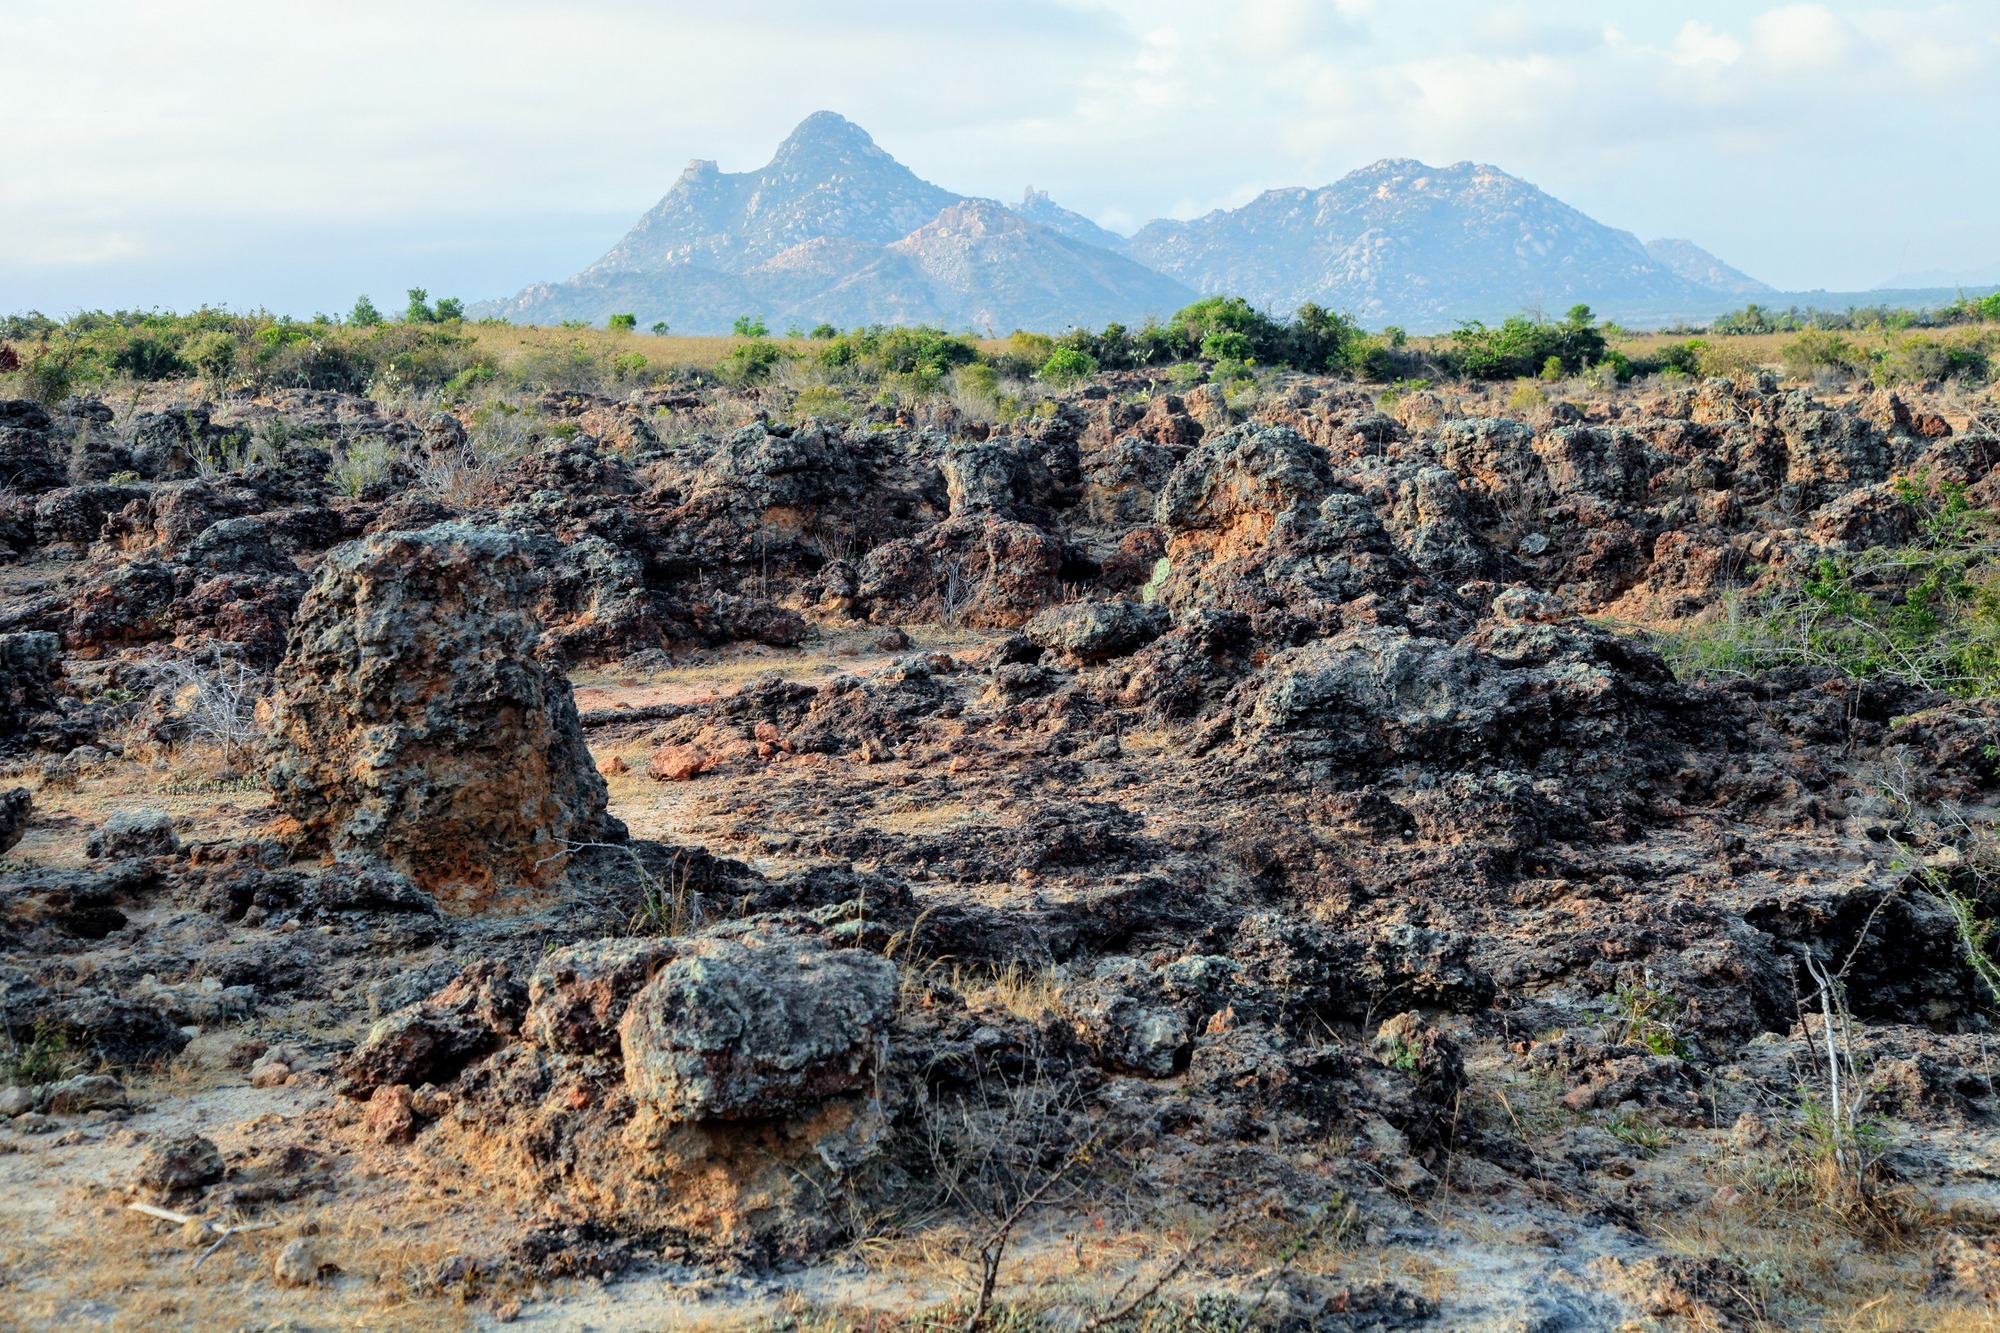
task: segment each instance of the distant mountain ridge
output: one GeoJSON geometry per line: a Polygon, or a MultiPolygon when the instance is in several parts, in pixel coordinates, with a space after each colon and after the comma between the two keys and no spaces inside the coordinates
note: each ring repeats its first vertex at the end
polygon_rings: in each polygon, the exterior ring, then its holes
{"type": "Polygon", "coordinates": [[[723,174],[712,161],[692,161],[665,197],[598,261],[569,281],[534,285],[507,301],[476,306],[473,312],[535,323],[577,318],[600,323],[612,313],[634,313],[645,326],[661,319],[683,332],[721,332],[740,314],[758,314],[774,326],[924,322],[982,329],[1054,328],[1167,315],[1197,295],[1174,280],[1075,234],[1093,224],[1052,204],[1038,211],[1060,224],[1051,227],[1029,212],[954,194],[922,180],[878,146],[860,127],[829,111],[803,121],[761,170],[723,174]]]}
{"type": "Polygon", "coordinates": [[[1403,158],[1377,162],[1325,187],[1270,190],[1244,206],[1189,221],[1156,220],[1128,240],[1031,188],[1016,206],[957,195],[920,178],[844,117],[823,110],[802,121],[762,169],[734,174],[697,159],[623,238],[581,274],[473,307],[474,314],[545,323],[629,313],[688,332],[724,332],[739,314],[761,315],[771,326],[925,322],[1004,333],[1014,328],[1050,331],[1165,315],[1204,294],[1237,294],[1281,315],[1310,300],[1371,325],[1399,324],[1419,332],[1536,309],[1557,313],[1580,301],[1627,322],[1709,317],[1771,289],[1684,239],[1642,243],[1493,166],[1465,162],[1441,169],[1403,158]]]}

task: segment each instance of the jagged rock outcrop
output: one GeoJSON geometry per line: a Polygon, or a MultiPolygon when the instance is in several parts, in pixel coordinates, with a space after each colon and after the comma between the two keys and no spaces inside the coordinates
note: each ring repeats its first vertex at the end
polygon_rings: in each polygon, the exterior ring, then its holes
{"type": "Polygon", "coordinates": [[[385,532],[339,549],[327,558],[299,611],[287,654],[277,673],[269,775],[278,803],[299,822],[302,840],[347,859],[380,861],[404,871],[447,906],[476,907],[512,893],[545,889],[560,881],[570,844],[618,834],[605,812],[607,790],[589,758],[568,682],[536,658],[540,629],[530,614],[540,580],[524,540],[510,532],[446,523],[421,532],[385,532]]]}

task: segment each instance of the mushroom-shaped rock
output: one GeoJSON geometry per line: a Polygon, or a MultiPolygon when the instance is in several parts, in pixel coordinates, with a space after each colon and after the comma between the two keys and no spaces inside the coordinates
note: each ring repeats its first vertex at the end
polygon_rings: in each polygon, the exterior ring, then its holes
{"type": "Polygon", "coordinates": [[[626,1082],[636,1096],[670,1122],[745,1119],[787,1115],[864,1087],[878,1066],[897,995],[896,969],[884,958],[858,949],[831,949],[811,937],[780,935],[685,942],[686,952],[660,970],[633,1001],[620,1027],[626,1082]]]}
{"type": "Polygon", "coordinates": [[[282,807],[302,824],[305,840],[351,860],[380,862],[401,870],[444,903],[476,908],[506,894],[550,888],[562,875],[570,843],[623,835],[606,813],[607,789],[589,757],[569,683],[535,656],[541,633],[532,611],[541,582],[526,539],[509,531],[447,522],[421,531],[387,531],[337,549],[327,557],[295,620],[288,650],[276,676],[270,782],[282,807]]]}

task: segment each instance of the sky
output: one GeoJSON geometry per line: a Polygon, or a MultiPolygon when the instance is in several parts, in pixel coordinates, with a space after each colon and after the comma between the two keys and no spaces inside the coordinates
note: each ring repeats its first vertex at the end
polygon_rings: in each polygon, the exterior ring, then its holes
{"type": "Polygon", "coordinates": [[[63,0],[0,0],[0,312],[227,305],[301,314],[344,311],[362,291],[388,306],[412,285],[474,301],[575,273],[608,248],[696,156],[738,171],[760,166],[795,123],[820,108],[844,113],[917,173],[955,192],[1014,200],[1030,184],[1115,230],[1241,204],[1267,188],[1322,185],[1381,157],[1490,162],[1639,237],[1684,236],[1780,289],[1862,290],[1904,273],[1969,282],[2000,282],[2000,182],[1991,127],[2000,121],[2000,0],[1945,3],[1578,0],[774,0],[63,0]]]}

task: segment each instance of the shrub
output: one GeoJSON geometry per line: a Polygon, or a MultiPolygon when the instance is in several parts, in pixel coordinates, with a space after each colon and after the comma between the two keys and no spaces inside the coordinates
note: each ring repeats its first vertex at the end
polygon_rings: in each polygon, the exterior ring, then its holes
{"type": "Polygon", "coordinates": [[[1845,375],[1863,373],[1868,358],[1839,333],[1808,331],[1784,346],[1779,354],[1788,376],[1797,380],[1811,380],[1822,370],[1829,370],[1845,375]]]}
{"type": "Polygon", "coordinates": [[[737,345],[717,368],[718,375],[725,383],[739,387],[763,382],[769,378],[772,371],[786,356],[784,348],[760,336],[737,345]]]}
{"type": "Polygon", "coordinates": [[[1091,356],[1071,348],[1057,348],[1039,370],[1038,377],[1044,382],[1056,386],[1070,386],[1089,379],[1098,373],[1099,366],[1091,356]]]}
{"type": "Polygon", "coordinates": [[[813,327],[809,335],[813,340],[826,340],[838,337],[839,331],[837,327],[830,323],[823,322],[813,327]]]}
{"type": "Polygon", "coordinates": [[[667,321],[661,320],[654,323],[651,327],[650,331],[657,336],[665,336],[669,331],[670,327],[667,321]]]}
{"type": "Polygon", "coordinates": [[[1953,379],[1976,381],[1986,379],[1989,369],[1989,360],[1986,348],[1973,342],[1947,343],[1927,338],[1913,337],[1904,340],[1882,355],[1876,369],[1879,378],[1886,384],[1920,381],[1953,379]]]}
{"type": "Polygon", "coordinates": [[[1210,361],[1250,363],[1255,361],[1255,347],[1249,335],[1233,329],[1224,329],[1208,334],[1202,341],[1200,347],[1201,355],[1210,361]]]}
{"type": "Polygon", "coordinates": [[[347,323],[352,326],[366,328],[377,326],[385,322],[384,318],[368,296],[364,294],[358,297],[347,318],[347,323]]]}
{"type": "Polygon", "coordinates": [[[878,325],[831,338],[814,356],[819,364],[830,369],[847,369],[875,379],[892,374],[912,378],[917,385],[928,385],[926,392],[934,391],[955,368],[979,361],[978,347],[970,338],[949,334],[935,326],[899,326],[886,328],[878,325]]]}
{"type": "Polygon", "coordinates": [[[1898,482],[1897,497],[1916,513],[1920,535],[1911,545],[1823,559],[1757,599],[1735,598],[1712,622],[1662,640],[1663,651],[1682,675],[1744,675],[1788,665],[1833,669],[1856,679],[1885,679],[1973,698],[2000,696],[2000,570],[1992,563],[1995,516],[1972,506],[1963,483],[1929,484],[1919,478],[1898,482]]]}
{"type": "Polygon", "coordinates": [[[736,337],[748,339],[762,339],[768,337],[768,329],[762,318],[748,315],[741,315],[734,321],[733,332],[736,337]]]}
{"type": "Polygon", "coordinates": [[[1559,324],[1520,316],[1508,318],[1496,329],[1474,320],[1460,326],[1452,336],[1453,347],[1446,360],[1455,372],[1468,379],[1487,380],[1530,377],[1539,374],[1553,378],[1581,372],[1604,361],[1608,350],[1605,335],[1588,306],[1576,305],[1559,324]],[[1556,374],[1547,376],[1552,366],[1556,374]]]}
{"type": "Polygon", "coordinates": [[[73,396],[78,389],[95,378],[94,369],[86,359],[86,345],[76,336],[59,336],[42,344],[28,360],[22,374],[29,393],[43,404],[53,405],[73,396]]]}
{"type": "Polygon", "coordinates": [[[335,452],[326,480],[344,495],[357,496],[391,480],[398,458],[392,446],[382,439],[370,437],[346,442],[335,452]]]}
{"type": "Polygon", "coordinates": [[[416,324],[437,322],[437,314],[434,308],[428,304],[428,295],[426,289],[420,288],[408,289],[405,322],[416,324]]]}
{"type": "Polygon", "coordinates": [[[114,352],[110,359],[110,367],[139,381],[157,381],[180,377],[190,373],[191,367],[181,356],[177,343],[166,339],[136,333],[114,352]]]}
{"type": "Polygon", "coordinates": [[[637,325],[637,318],[635,314],[629,313],[620,313],[610,315],[607,322],[608,329],[613,332],[628,333],[635,332],[637,325]]]}
{"type": "Polygon", "coordinates": [[[1724,342],[1706,345],[1698,352],[1696,361],[1698,373],[1705,378],[1718,378],[1739,379],[1753,374],[1762,369],[1763,363],[1755,351],[1741,345],[1724,342]]]}
{"type": "Polygon", "coordinates": [[[195,335],[182,348],[181,355],[196,371],[212,381],[219,381],[227,377],[235,367],[238,355],[238,344],[235,338],[226,333],[213,331],[195,335]]]}

